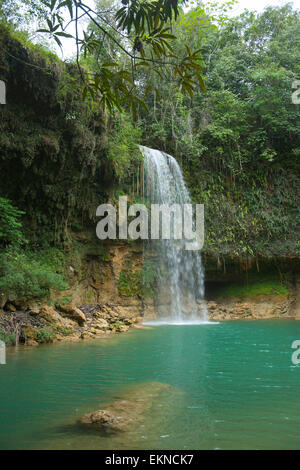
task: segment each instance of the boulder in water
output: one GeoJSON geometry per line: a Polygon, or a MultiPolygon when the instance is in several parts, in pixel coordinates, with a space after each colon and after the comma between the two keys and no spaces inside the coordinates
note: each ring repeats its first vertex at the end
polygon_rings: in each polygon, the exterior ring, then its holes
{"type": "Polygon", "coordinates": [[[80,424],[85,425],[94,429],[107,430],[113,432],[118,432],[124,430],[124,421],[122,417],[114,415],[113,413],[107,410],[98,410],[83,416],[80,420],[80,424]]]}
{"type": "Polygon", "coordinates": [[[120,396],[119,399],[107,405],[104,410],[103,408],[87,414],[80,418],[78,424],[91,429],[114,433],[127,431],[138,424],[142,419],[147,411],[151,408],[155,401],[164,392],[173,389],[170,385],[157,382],[148,382],[136,386],[129,389],[127,393],[120,396]]]}

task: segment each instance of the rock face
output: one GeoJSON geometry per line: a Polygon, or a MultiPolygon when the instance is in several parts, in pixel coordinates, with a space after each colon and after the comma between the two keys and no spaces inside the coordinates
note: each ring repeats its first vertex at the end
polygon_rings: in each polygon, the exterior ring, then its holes
{"type": "MultiPolygon", "coordinates": [[[[140,287],[143,258],[142,246],[114,241],[99,245],[99,240],[95,240],[89,235],[82,240],[82,234],[77,234],[80,250],[76,256],[81,261],[76,264],[71,263],[68,271],[70,288],[63,292],[51,294],[56,306],[42,305],[22,297],[0,294],[0,328],[10,334],[15,334],[24,344],[34,344],[37,336],[40,343],[46,332],[41,330],[48,329],[51,337],[47,342],[60,341],[74,341],[128,331],[132,326],[143,328],[139,323],[143,320],[156,320],[159,316],[168,315],[170,307],[170,295],[143,297],[140,287]],[[61,303],[61,298],[69,298],[73,301],[65,305],[61,303]]],[[[289,299],[280,296],[238,300],[239,299],[221,299],[207,302],[209,319],[219,321],[242,319],[292,318],[300,319],[300,281],[298,277],[295,281],[293,296],[289,299]]],[[[208,278],[215,279],[224,276],[221,271],[217,273],[209,270],[208,278]]],[[[232,270],[228,279],[234,282],[239,274],[238,270],[232,270]]]]}
{"type": "Polygon", "coordinates": [[[38,315],[42,318],[47,322],[51,324],[52,323],[54,323],[63,324],[63,320],[59,313],[54,309],[54,307],[46,305],[43,305],[38,312],[35,311],[31,312],[38,315]]]}
{"type": "MultiPolygon", "coordinates": [[[[220,298],[215,301],[205,301],[209,320],[216,321],[239,320],[246,320],[280,318],[297,318],[296,311],[297,311],[300,319],[299,305],[297,310],[297,296],[292,300],[286,297],[277,295],[279,296],[258,296],[254,298],[246,298],[242,300],[237,298],[225,299],[220,298]]],[[[156,320],[161,316],[168,316],[170,309],[170,304],[163,304],[151,307],[145,307],[144,316],[144,321],[151,321],[156,320]]],[[[199,318],[201,318],[202,310],[201,301],[198,305],[199,318]]]]}
{"type": "Polygon", "coordinates": [[[91,413],[85,415],[77,422],[81,426],[108,433],[115,433],[128,431],[138,424],[143,418],[145,414],[153,405],[155,401],[161,394],[165,392],[169,393],[172,389],[170,385],[157,382],[147,382],[133,387],[125,394],[120,397],[120,399],[109,404],[104,409],[100,409],[91,413]]]}
{"type": "Polygon", "coordinates": [[[99,337],[110,334],[126,332],[132,326],[143,319],[131,315],[122,309],[110,305],[96,304],[97,305],[86,304],[79,308],[72,305],[60,307],[60,311],[56,310],[53,306],[43,305],[28,311],[4,311],[0,310],[0,327],[5,331],[18,334],[18,340],[23,343],[29,345],[34,345],[42,342],[71,341],[77,341],[81,339],[86,339],[99,337]]]}
{"type": "Polygon", "coordinates": [[[75,321],[81,326],[83,326],[86,321],[86,318],[84,313],[72,303],[71,304],[65,305],[59,305],[58,308],[63,316],[66,316],[71,319],[75,321]]]}
{"type": "Polygon", "coordinates": [[[7,301],[7,297],[4,293],[0,293],[0,309],[2,309],[5,305],[7,301]]]}
{"type": "Polygon", "coordinates": [[[135,246],[117,241],[104,243],[100,246],[102,251],[99,255],[99,240],[94,241],[89,237],[83,246],[81,239],[82,251],[80,255],[82,260],[81,272],[74,271],[70,277],[69,282],[70,288],[62,294],[73,299],[74,304],[77,306],[84,304],[100,304],[109,305],[127,310],[125,315],[140,316],[143,311],[143,301],[135,284],[137,273],[140,273],[143,263],[143,249],[142,244],[135,246]],[[120,282],[122,278],[126,280],[126,286],[120,282]]]}
{"type": "Polygon", "coordinates": [[[207,306],[209,319],[216,321],[237,320],[246,319],[251,320],[277,318],[287,318],[291,317],[289,310],[289,301],[286,297],[280,296],[258,296],[254,298],[245,299],[242,301],[237,299],[223,300],[219,300],[218,302],[208,301],[207,306]]]}
{"type": "Polygon", "coordinates": [[[291,308],[291,312],[293,316],[294,316],[296,320],[300,320],[300,277],[298,277],[295,281],[295,286],[294,284],[292,303],[291,308]]]}

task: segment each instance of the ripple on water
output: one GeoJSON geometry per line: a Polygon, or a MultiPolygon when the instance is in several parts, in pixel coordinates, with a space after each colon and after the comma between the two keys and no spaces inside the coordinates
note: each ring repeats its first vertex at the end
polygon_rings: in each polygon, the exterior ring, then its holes
{"type": "Polygon", "coordinates": [[[183,448],[189,449],[274,448],[299,449],[300,411],[296,398],[300,387],[300,366],[291,364],[291,345],[293,340],[300,337],[300,323],[285,321],[219,323],[218,328],[202,325],[159,325],[149,330],[138,330],[104,341],[99,340],[73,344],[48,345],[32,349],[8,350],[7,366],[0,368],[0,401],[1,405],[0,448],[144,449],[183,448]],[[114,438],[94,433],[87,433],[76,427],[76,420],[85,413],[104,407],[134,385],[157,381],[172,385],[168,392],[155,401],[137,428],[114,438]]]}

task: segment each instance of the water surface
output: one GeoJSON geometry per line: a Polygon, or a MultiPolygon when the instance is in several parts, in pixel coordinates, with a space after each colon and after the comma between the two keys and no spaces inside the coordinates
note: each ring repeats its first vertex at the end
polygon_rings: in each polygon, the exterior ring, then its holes
{"type": "Polygon", "coordinates": [[[41,448],[60,449],[275,449],[300,449],[300,409],[298,401],[300,386],[300,367],[291,363],[291,343],[300,337],[300,322],[286,321],[223,322],[217,325],[174,325],[156,326],[148,330],[136,330],[106,339],[69,344],[47,345],[36,348],[10,349],[7,354],[7,365],[0,367],[0,448],[37,449],[41,448]],[[130,433],[112,437],[84,431],[76,426],[76,420],[84,413],[103,407],[135,385],[150,381],[162,382],[174,386],[168,393],[162,395],[142,422],[130,433]]]}

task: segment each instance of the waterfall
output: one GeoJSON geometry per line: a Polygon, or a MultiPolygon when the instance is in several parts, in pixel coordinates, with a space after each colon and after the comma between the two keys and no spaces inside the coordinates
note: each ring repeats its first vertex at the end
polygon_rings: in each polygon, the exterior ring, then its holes
{"type": "MultiPolygon", "coordinates": [[[[146,254],[153,258],[153,252],[156,253],[157,266],[159,278],[159,291],[157,295],[156,302],[159,316],[159,320],[171,323],[182,323],[206,321],[207,317],[204,296],[204,272],[201,257],[200,250],[189,251],[185,249],[185,239],[178,240],[171,237],[171,239],[152,240],[145,246],[146,254]]],[[[161,151],[139,146],[144,157],[145,175],[145,196],[150,203],[171,205],[177,203],[183,208],[183,204],[191,204],[191,200],[179,165],[173,157],[161,151]]]]}

